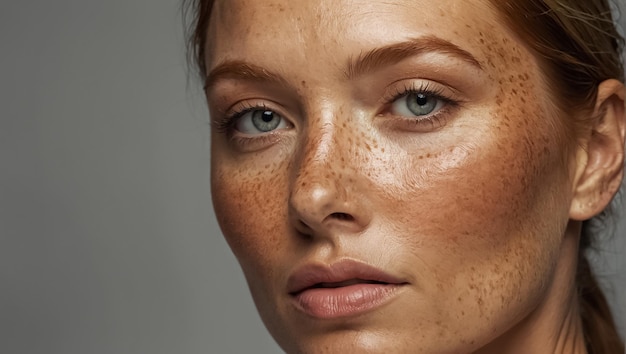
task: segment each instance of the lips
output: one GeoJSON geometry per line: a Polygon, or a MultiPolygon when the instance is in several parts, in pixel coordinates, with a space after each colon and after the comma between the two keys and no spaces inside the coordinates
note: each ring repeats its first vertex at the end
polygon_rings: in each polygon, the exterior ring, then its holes
{"type": "Polygon", "coordinates": [[[311,264],[298,269],[288,278],[287,289],[297,309],[312,317],[323,319],[330,319],[351,316],[355,316],[374,309],[382,305],[393,298],[401,287],[408,282],[366,264],[350,260],[346,260],[329,265],[311,264]]]}
{"type": "Polygon", "coordinates": [[[312,286],[312,288],[337,288],[360,284],[389,284],[387,283],[372,280],[362,279],[350,279],[345,281],[337,282],[326,282],[318,283],[312,286]]]}

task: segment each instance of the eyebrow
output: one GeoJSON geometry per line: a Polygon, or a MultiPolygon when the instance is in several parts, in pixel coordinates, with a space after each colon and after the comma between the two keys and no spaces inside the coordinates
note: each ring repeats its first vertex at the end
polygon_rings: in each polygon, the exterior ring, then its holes
{"type": "Polygon", "coordinates": [[[272,72],[260,66],[240,60],[228,60],[216,66],[206,77],[204,89],[206,90],[220,79],[227,78],[240,79],[242,80],[266,82],[273,82],[287,85],[286,80],[280,75],[272,72]]]}
{"type": "MultiPolygon", "coordinates": [[[[366,73],[378,70],[384,67],[392,65],[410,57],[422,55],[428,53],[440,53],[457,57],[482,71],[482,66],[473,55],[448,41],[434,36],[426,36],[373,49],[349,60],[345,74],[350,79],[356,78],[366,73]]],[[[287,81],[280,75],[257,65],[240,60],[227,60],[213,68],[206,77],[204,89],[208,89],[217,81],[224,78],[230,78],[250,81],[271,82],[288,86],[287,81]]]]}
{"type": "Polygon", "coordinates": [[[446,40],[433,36],[427,36],[396,43],[374,49],[360,55],[354,59],[350,59],[346,72],[347,78],[355,78],[369,72],[375,71],[386,66],[390,66],[410,57],[422,55],[428,53],[440,53],[456,57],[470,64],[480,70],[483,70],[482,66],[479,62],[473,55],[454,44],[446,40]]]}

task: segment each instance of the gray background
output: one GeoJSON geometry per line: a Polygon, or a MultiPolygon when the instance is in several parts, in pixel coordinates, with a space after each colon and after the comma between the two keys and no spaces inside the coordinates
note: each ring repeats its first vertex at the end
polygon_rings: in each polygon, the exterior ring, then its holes
{"type": "MultiPolygon", "coordinates": [[[[280,352],[265,331],[255,311],[237,264],[219,233],[210,204],[207,112],[196,81],[187,82],[182,29],[178,1],[144,0],[35,0],[0,2],[0,252],[0,353],[271,353],[280,352]]],[[[623,220],[613,244],[605,243],[599,247],[611,250],[601,256],[602,273],[610,286],[623,295],[614,305],[626,318],[625,227],[623,220]]]]}

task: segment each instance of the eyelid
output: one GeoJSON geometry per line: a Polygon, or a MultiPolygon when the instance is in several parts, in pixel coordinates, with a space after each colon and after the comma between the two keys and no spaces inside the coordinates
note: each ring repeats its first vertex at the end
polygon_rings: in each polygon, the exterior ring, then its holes
{"type": "Polygon", "coordinates": [[[289,119],[283,110],[278,107],[278,104],[266,99],[250,99],[246,100],[240,101],[232,105],[223,112],[218,112],[218,116],[211,120],[211,124],[213,129],[220,133],[231,135],[234,133],[234,127],[238,120],[248,113],[257,110],[265,110],[274,112],[279,115],[286,121],[288,125],[293,126],[293,122],[289,119]]]}
{"type": "Polygon", "coordinates": [[[446,125],[453,117],[456,110],[466,102],[458,92],[457,90],[449,86],[434,81],[422,79],[407,79],[393,82],[391,85],[387,86],[387,90],[381,99],[381,110],[378,115],[382,118],[381,124],[389,129],[399,129],[414,132],[421,132],[425,133],[434,131],[439,129],[446,125]],[[424,93],[442,102],[442,107],[432,113],[421,116],[409,116],[396,114],[392,111],[394,103],[412,93],[424,93]]]}
{"type": "Polygon", "coordinates": [[[462,103],[463,101],[458,93],[455,89],[431,80],[419,79],[409,79],[397,81],[391,84],[385,94],[381,98],[381,103],[384,105],[388,105],[403,96],[412,93],[429,93],[430,95],[443,100],[447,103],[462,103]]]}

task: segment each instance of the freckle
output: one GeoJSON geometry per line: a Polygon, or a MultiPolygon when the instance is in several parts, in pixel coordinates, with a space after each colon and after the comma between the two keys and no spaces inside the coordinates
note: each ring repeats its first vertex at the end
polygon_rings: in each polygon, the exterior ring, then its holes
{"type": "Polygon", "coordinates": [[[426,156],[428,158],[430,158],[432,156],[429,152],[426,156]]]}
{"type": "Polygon", "coordinates": [[[302,83],[302,86],[306,88],[307,86],[307,84],[305,80],[302,80],[301,85],[302,83]]]}

